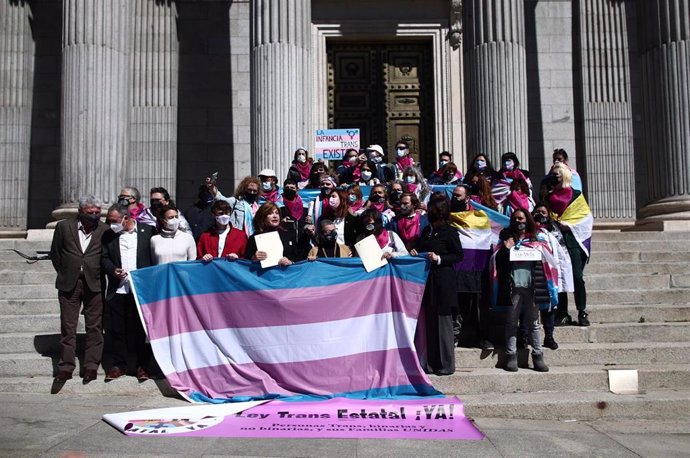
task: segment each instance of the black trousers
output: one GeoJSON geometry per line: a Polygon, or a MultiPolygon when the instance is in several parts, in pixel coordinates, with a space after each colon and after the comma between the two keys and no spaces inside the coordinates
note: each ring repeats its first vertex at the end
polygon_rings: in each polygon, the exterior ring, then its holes
{"type": "Polygon", "coordinates": [[[150,344],[146,343],[146,335],[136,307],[134,296],[130,294],[116,294],[107,302],[110,313],[110,331],[112,342],[112,350],[113,366],[117,366],[126,371],[128,366],[128,360],[129,348],[133,347],[136,355],[135,368],[142,367],[148,369],[152,358],[152,350],[150,344]]]}

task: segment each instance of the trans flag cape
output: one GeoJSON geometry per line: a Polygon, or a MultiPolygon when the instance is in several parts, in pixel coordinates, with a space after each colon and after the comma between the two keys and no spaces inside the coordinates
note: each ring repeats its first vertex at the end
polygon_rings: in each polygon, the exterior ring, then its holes
{"type": "MultiPolygon", "coordinates": [[[[559,274],[556,260],[541,233],[537,237],[541,240],[529,242],[521,241],[516,246],[530,248],[540,251],[542,255],[542,264],[546,280],[547,291],[551,302],[547,304],[537,304],[541,310],[550,310],[558,305],[558,284],[559,274]]],[[[491,306],[494,311],[504,312],[511,308],[513,304],[499,304],[499,291],[500,285],[496,263],[496,256],[498,252],[503,246],[503,242],[500,242],[490,260],[489,272],[491,283],[491,306]]],[[[509,285],[503,285],[505,288],[509,285]]]]}
{"type": "Polygon", "coordinates": [[[253,262],[217,260],[207,264],[196,261],[173,263],[137,270],[131,273],[137,304],[157,361],[171,386],[189,400],[221,402],[282,397],[299,400],[340,396],[357,398],[440,395],[431,385],[419,364],[414,342],[415,331],[430,263],[424,258],[401,257],[389,261],[388,265],[367,274],[359,259],[326,259],[264,269],[253,262]]]}
{"type": "Polygon", "coordinates": [[[555,213],[551,213],[551,218],[570,228],[578,243],[585,252],[588,257],[590,256],[591,240],[593,225],[593,217],[590,208],[582,194],[581,194],[571,202],[560,217],[555,213]]]}

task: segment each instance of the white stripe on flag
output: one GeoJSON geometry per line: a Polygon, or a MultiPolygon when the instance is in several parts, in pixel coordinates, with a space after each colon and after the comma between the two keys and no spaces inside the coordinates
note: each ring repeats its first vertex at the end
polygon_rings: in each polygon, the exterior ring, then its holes
{"type": "Polygon", "coordinates": [[[318,360],[353,355],[368,352],[389,350],[397,348],[413,348],[417,320],[397,311],[333,321],[298,325],[247,328],[231,328],[190,332],[157,339],[151,342],[158,362],[164,374],[228,364],[263,363],[283,363],[318,360]],[[405,330],[405,335],[400,335],[401,330],[405,330]]]}

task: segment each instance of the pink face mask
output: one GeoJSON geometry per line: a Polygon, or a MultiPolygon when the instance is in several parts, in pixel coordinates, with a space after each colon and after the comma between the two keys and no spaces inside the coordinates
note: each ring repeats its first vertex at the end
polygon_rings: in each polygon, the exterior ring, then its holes
{"type": "Polygon", "coordinates": [[[329,204],[332,208],[336,208],[340,205],[340,201],[338,197],[331,197],[329,200],[329,204]]]}

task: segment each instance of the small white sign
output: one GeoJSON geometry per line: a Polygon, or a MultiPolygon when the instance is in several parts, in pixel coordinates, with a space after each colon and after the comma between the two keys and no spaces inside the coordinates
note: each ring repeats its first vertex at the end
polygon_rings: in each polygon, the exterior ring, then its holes
{"type": "Polygon", "coordinates": [[[369,235],[355,244],[355,248],[359,257],[360,257],[367,272],[370,272],[388,264],[388,261],[383,257],[383,251],[379,245],[374,235],[369,235]]]}
{"type": "Polygon", "coordinates": [[[638,370],[625,370],[617,369],[615,370],[608,370],[609,380],[609,388],[612,393],[619,394],[639,394],[638,375],[638,370]]]}
{"type": "Polygon", "coordinates": [[[542,253],[538,250],[522,246],[514,246],[510,251],[510,261],[540,261],[542,258],[542,253]]]}

